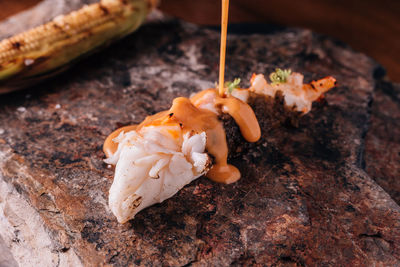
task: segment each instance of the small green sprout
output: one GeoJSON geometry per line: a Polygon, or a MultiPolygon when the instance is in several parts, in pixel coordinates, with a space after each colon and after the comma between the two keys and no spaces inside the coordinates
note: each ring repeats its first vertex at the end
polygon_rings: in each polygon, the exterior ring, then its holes
{"type": "Polygon", "coordinates": [[[227,89],[228,94],[231,94],[235,89],[239,88],[239,83],[240,85],[241,79],[239,78],[235,78],[234,81],[230,82],[226,82],[225,85],[225,86],[227,89]]]}
{"type": "Polygon", "coordinates": [[[286,83],[288,78],[290,75],[292,73],[290,69],[285,69],[283,70],[279,68],[278,68],[274,71],[276,72],[271,73],[269,77],[272,83],[273,84],[286,83]]]}

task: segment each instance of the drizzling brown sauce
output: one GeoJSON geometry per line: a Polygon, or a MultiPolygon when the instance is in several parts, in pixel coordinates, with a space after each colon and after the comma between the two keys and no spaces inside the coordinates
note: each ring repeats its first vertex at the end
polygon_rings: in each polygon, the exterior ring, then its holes
{"type": "Polygon", "coordinates": [[[221,97],[224,93],[224,82],[225,66],[226,48],[227,32],[228,22],[229,4],[229,0],[222,0],[221,19],[221,37],[220,52],[220,56],[219,77],[219,94],[221,97]]]}
{"type": "Polygon", "coordinates": [[[228,153],[228,149],[225,131],[222,123],[218,118],[218,114],[202,107],[203,104],[211,105],[218,110],[231,115],[239,127],[242,135],[249,142],[255,142],[259,140],[261,133],[257,119],[251,107],[246,103],[232,96],[225,94],[224,81],[226,46],[229,0],[222,0],[221,38],[220,61],[219,86],[219,90],[215,89],[205,90],[197,94],[190,99],[182,97],[175,98],[172,107],[167,111],[163,111],[148,117],[140,124],[121,128],[113,132],[106,140],[103,146],[103,150],[108,157],[117,151],[118,146],[113,140],[123,131],[139,130],[145,126],[178,125],[182,128],[183,133],[190,132],[198,133],[205,132],[207,137],[206,146],[207,152],[213,156],[215,161],[213,165],[206,175],[209,178],[214,181],[227,184],[232,183],[240,179],[240,171],[235,167],[227,163],[228,153]]]}
{"type": "Polygon", "coordinates": [[[214,89],[210,89],[201,92],[190,99],[182,97],[174,99],[172,106],[168,111],[163,111],[148,117],[140,124],[136,126],[129,126],[118,129],[108,136],[104,144],[103,149],[107,156],[112,155],[116,151],[118,146],[112,140],[119,135],[122,131],[139,130],[145,126],[179,125],[184,133],[188,132],[199,133],[204,131],[207,137],[206,148],[207,152],[213,156],[215,161],[212,167],[205,176],[214,181],[228,184],[237,181],[240,177],[240,173],[237,168],[227,163],[228,149],[225,131],[222,123],[218,118],[217,114],[206,109],[200,108],[201,104],[207,93],[214,93],[215,98],[214,103],[218,110],[219,108],[232,116],[238,125],[244,138],[250,142],[255,142],[259,139],[261,134],[259,125],[254,113],[250,106],[246,103],[234,97],[230,96],[224,98],[218,96],[218,92],[214,89]]]}

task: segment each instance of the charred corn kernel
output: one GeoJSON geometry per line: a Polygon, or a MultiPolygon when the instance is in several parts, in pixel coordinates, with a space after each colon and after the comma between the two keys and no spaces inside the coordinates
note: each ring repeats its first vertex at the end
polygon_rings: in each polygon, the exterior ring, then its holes
{"type": "Polygon", "coordinates": [[[42,79],[55,74],[64,69],[67,64],[92,51],[115,40],[123,37],[137,29],[144,20],[149,11],[155,6],[157,0],[103,0],[98,3],[86,6],[69,14],[56,17],[50,22],[4,40],[0,42],[0,94],[28,86],[42,79]]]}

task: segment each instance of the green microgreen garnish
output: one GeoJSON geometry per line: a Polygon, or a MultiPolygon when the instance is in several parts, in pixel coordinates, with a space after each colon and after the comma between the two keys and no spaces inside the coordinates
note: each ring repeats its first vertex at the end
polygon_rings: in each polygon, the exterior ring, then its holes
{"type": "Polygon", "coordinates": [[[227,87],[227,91],[230,95],[235,89],[239,88],[239,83],[240,85],[241,79],[239,78],[235,78],[234,81],[230,82],[226,82],[225,85],[226,89],[227,87]]]}
{"type": "Polygon", "coordinates": [[[285,69],[283,70],[279,68],[278,68],[274,71],[276,72],[271,73],[269,77],[273,85],[274,84],[286,83],[289,76],[290,76],[291,72],[291,70],[289,69],[285,69]]]}

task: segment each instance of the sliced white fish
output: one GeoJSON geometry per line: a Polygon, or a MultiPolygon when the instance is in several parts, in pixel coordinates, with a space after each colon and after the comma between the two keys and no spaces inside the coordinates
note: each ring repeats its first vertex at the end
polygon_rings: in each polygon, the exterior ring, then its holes
{"type": "Polygon", "coordinates": [[[186,185],[202,175],[207,171],[210,166],[210,159],[208,155],[205,151],[206,141],[206,132],[182,134],[182,129],[178,126],[151,126],[142,128],[139,132],[133,131],[126,133],[121,133],[114,141],[119,143],[117,151],[105,161],[108,163],[116,163],[115,175],[114,180],[109,192],[109,205],[111,210],[119,222],[123,223],[133,218],[140,211],[154,204],[159,203],[171,197],[186,185]]]}

